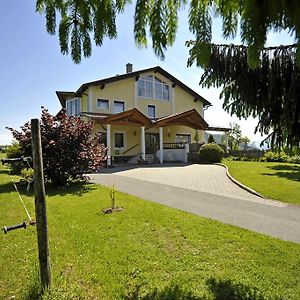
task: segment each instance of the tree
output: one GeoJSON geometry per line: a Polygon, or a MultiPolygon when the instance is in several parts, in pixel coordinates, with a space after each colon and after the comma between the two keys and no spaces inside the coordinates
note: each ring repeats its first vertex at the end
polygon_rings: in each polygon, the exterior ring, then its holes
{"type": "Polygon", "coordinates": [[[275,145],[279,148],[285,144],[294,145],[298,145],[300,137],[300,69],[296,62],[296,50],[295,46],[285,46],[268,48],[260,52],[260,62],[258,67],[254,69],[249,68],[247,61],[247,47],[243,46],[229,45],[213,45],[209,64],[201,78],[200,82],[203,86],[210,87],[222,87],[222,92],[220,96],[223,100],[223,108],[232,115],[234,114],[240,118],[246,118],[250,116],[259,117],[259,122],[255,130],[265,134],[270,134],[271,143],[272,149],[275,145]]]}
{"type": "Polygon", "coordinates": [[[215,142],[214,138],[212,134],[211,133],[208,137],[208,143],[214,143],[215,142]]]}
{"type": "MultiPolygon", "coordinates": [[[[249,46],[248,51],[248,60],[252,66],[258,65],[259,57],[259,50],[263,48],[266,40],[267,33],[272,30],[278,31],[289,30],[299,45],[300,29],[299,17],[300,13],[300,6],[296,0],[285,1],[281,0],[276,1],[270,0],[206,0],[200,1],[192,0],[189,4],[189,31],[195,35],[195,47],[200,55],[197,56],[197,63],[203,66],[207,65],[210,54],[210,47],[212,36],[212,16],[221,16],[224,38],[230,38],[236,36],[239,31],[243,43],[249,46]]],[[[101,46],[105,37],[112,39],[117,37],[116,19],[118,14],[122,13],[131,2],[130,0],[108,0],[104,1],[94,0],[70,0],[66,1],[60,0],[51,1],[47,0],[36,0],[36,11],[45,12],[46,20],[46,27],[49,34],[56,34],[56,21],[60,18],[59,29],[60,46],[62,54],[68,54],[70,48],[73,61],[77,63],[81,61],[82,56],[87,57],[91,56],[92,44],[90,40],[94,39],[95,44],[101,46]]],[[[134,23],[134,33],[136,44],[140,47],[147,47],[148,29],[150,34],[154,51],[159,57],[163,58],[165,50],[174,43],[178,24],[178,11],[187,6],[187,0],[136,0],[134,23]]]]}
{"type": "Polygon", "coordinates": [[[242,136],[241,130],[239,125],[236,123],[230,123],[231,130],[228,134],[228,145],[230,150],[239,150],[239,146],[240,140],[242,136]]]}
{"type": "MultiPolygon", "coordinates": [[[[46,108],[42,108],[41,125],[41,136],[43,156],[43,163],[45,179],[50,180],[57,185],[65,185],[69,179],[84,179],[83,174],[91,170],[96,170],[105,164],[105,147],[99,143],[99,136],[92,138],[92,129],[93,127],[91,123],[87,123],[77,117],[69,117],[64,110],[56,116],[51,115],[46,108]]],[[[31,139],[31,130],[30,121],[22,126],[20,131],[11,128],[7,128],[12,132],[14,138],[19,142],[23,155],[28,156],[32,156],[31,139]]]]}
{"type": "Polygon", "coordinates": [[[241,137],[239,142],[242,148],[242,150],[247,150],[248,148],[249,142],[250,144],[250,139],[246,136],[242,136],[244,137],[241,137]]]}

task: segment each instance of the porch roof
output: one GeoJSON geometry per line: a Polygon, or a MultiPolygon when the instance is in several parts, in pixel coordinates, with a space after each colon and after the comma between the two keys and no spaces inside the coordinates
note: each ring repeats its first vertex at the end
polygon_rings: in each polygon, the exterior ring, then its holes
{"type": "Polygon", "coordinates": [[[154,120],[149,118],[136,108],[132,108],[123,112],[115,114],[107,114],[91,113],[85,112],[80,115],[88,117],[94,121],[98,122],[102,124],[107,124],[127,126],[129,125],[134,126],[161,127],[176,125],[181,125],[190,127],[195,129],[202,130],[207,129],[208,125],[198,112],[194,109],[190,110],[180,113],[170,115],[154,120]]]}
{"type": "Polygon", "coordinates": [[[181,125],[190,127],[196,129],[201,130],[205,130],[208,126],[208,125],[198,112],[194,109],[183,112],[171,115],[161,118],[155,121],[153,125],[156,127],[163,127],[173,125],[181,125]]]}
{"type": "Polygon", "coordinates": [[[103,124],[121,125],[126,126],[130,125],[133,126],[150,126],[152,122],[151,121],[150,119],[137,109],[133,108],[116,114],[106,115],[108,114],[96,114],[86,113],[83,115],[90,117],[93,121],[98,121],[103,124]]]}

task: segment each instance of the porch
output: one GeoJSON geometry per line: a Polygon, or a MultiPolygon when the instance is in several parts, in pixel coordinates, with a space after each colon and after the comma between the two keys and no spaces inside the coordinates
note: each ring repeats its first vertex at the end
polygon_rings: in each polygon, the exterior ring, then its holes
{"type": "Polygon", "coordinates": [[[105,115],[86,113],[81,114],[94,122],[96,130],[102,132],[103,136],[103,141],[107,147],[107,165],[122,163],[139,163],[143,164],[148,163],[181,162],[187,162],[187,154],[189,150],[188,146],[192,141],[194,135],[197,130],[203,131],[209,126],[195,109],[157,119],[150,119],[135,107],[126,111],[112,115],[105,115]]]}

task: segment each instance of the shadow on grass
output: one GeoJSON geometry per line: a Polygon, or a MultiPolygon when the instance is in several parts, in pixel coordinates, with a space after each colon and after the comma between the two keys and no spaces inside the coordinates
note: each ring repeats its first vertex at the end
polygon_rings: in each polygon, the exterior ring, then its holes
{"type": "Polygon", "coordinates": [[[300,181],[300,166],[292,165],[277,165],[273,166],[269,166],[266,168],[277,171],[279,172],[271,173],[263,173],[262,175],[272,176],[276,176],[282,178],[283,178],[294,181],[300,181]]]}
{"type": "Polygon", "coordinates": [[[15,191],[14,187],[12,183],[13,182],[6,182],[8,183],[0,184],[0,194],[3,193],[9,193],[15,191]]]}
{"type": "Polygon", "coordinates": [[[192,294],[192,292],[183,290],[182,288],[177,285],[166,286],[163,290],[154,289],[145,295],[141,295],[140,288],[142,287],[138,286],[132,291],[132,292],[122,298],[122,299],[127,300],[139,300],[137,299],[146,300],[152,300],[156,299],[169,300],[183,299],[190,300],[204,300],[208,298],[201,298],[192,294]]]}
{"type": "Polygon", "coordinates": [[[213,278],[209,278],[206,282],[210,290],[213,295],[213,299],[218,300],[268,300],[275,300],[280,298],[264,297],[259,290],[255,287],[244,285],[240,283],[234,283],[230,280],[218,280],[213,278]]]}
{"type": "Polygon", "coordinates": [[[129,294],[123,297],[122,299],[127,300],[139,300],[137,299],[146,300],[180,300],[205,300],[209,299],[220,300],[277,300],[280,298],[272,298],[263,296],[257,288],[249,286],[244,285],[240,283],[234,283],[230,280],[218,280],[214,278],[209,278],[206,282],[208,289],[212,295],[212,297],[204,296],[200,297],[195,295],[190,291],[185,290],[178,285],[174,285],[168,286],[161,290],[155,289],[151,291],[146,294],[140,292],[140,286],[138,286],[129,294]]]}

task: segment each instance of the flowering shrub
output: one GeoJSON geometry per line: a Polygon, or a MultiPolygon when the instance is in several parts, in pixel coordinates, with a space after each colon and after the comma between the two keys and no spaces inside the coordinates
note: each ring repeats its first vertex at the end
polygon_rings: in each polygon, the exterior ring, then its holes
{"type": "MultiPolygon", "coordinates": [[[[41,126],[41,137],[43,156],[44,179],[52,181],[55,185],[64,185],[70,179],[84,179],[83,174],[91,170],[95,171],[103,165],[105,161],[105,153],[106,149],[103,144],[99,144],[100,136],[92,137],[92,124],[84,121],[77,117],[69,117],[65,111],[60,112],[57,116],[51,115],[48,110],[42,107],[41,126]]],[[[18,141],[24,156],[32,156],[31,139],[31,126],[29,122],[22,126],[20,131],[11,128],[7,128],[12,132],[14,138],[18,141]]]]}

